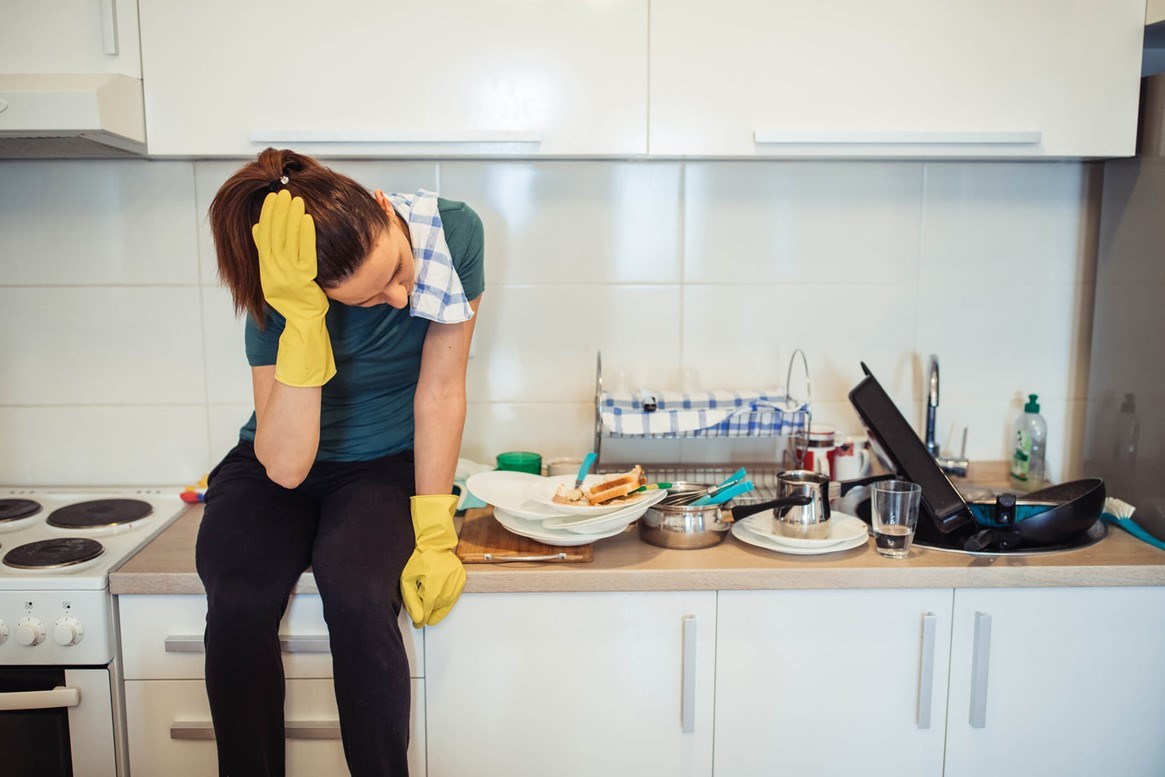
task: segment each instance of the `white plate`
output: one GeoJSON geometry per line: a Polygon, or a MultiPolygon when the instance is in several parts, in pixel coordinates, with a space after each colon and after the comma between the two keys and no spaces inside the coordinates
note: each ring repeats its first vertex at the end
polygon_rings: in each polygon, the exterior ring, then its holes
{"type": "Polygon", "coordinates": [[[495,507],[493,514],[496,520],[507,530],[516,535],[539,541],[548,545],[567,547],[580,546],[622,533],[626,526],[600,534],[581,534],[558,530],[546,529],[538,523],[513,516],[506,511],[495,507]]]}
{"type": "Polygon", "coordinates": [[[732,526],[731,533],[739,540],[747,544],[767,550],[785,554],[798,555],[819,555],[847,550],[864,546],[869,540],[865,535],[830,546],[813,548],[802,548],[779,544],[749,530],[742,521],[732,526]]]}
{"type": "Polygon", "coordinates": [[[543,480],[541,476],[528,473],[508,471],[489,471],[472,475],[466,481],[466,486],[469,491],[483,501],[495,507],[499,507],[516,517],[535,520],[561,516],[562,512],[531,501],[525,495],[526,489],[533,483],[543,480]]]}
{"type": "Polygon", "coordinates": [[[574,515],[561,516],[541,520],[542,526],[549,529],[561,529],[582,534],[591,534],[608,530],[620,525],[625,526],[641,517],[649,507],[664,499],[668,493],[666,489],[657,489],[647,493],[647,498],[636,502],[614,512],[588,518],[574,515]]]}
{"type": "MultiPolygon", "coordinates": [[[[560,504],[553,501],[553,497],[560,484],[572,489],[577,476],[569,475],[539,478],[539,482],[531,482],[525,493],[529,500],[545,507],[553,509],[556,514],[566,514],[590,517],[608,514],[645,500],[651,492],[640,492],[639,498],[633,502],[625,501],[612,505],[607,504],[594,506],[588,505],[574,505],[560,504]]],[[[608,476],[590,475],[583,481],[584,488],[603,481],[608,476]]]]}
{"type": "Polygon", "coordinates": [[[788,537],[773,532],[773,520],[771,510],[764,513],[750,516],[740,521],[747,529],[763,538],[782,545],[799,548],[825,548],[860,537],[868,537],[868,526],[857,517],[832,510],[829,522],[829,534],[826,538],[808,539],[788,537]]]}

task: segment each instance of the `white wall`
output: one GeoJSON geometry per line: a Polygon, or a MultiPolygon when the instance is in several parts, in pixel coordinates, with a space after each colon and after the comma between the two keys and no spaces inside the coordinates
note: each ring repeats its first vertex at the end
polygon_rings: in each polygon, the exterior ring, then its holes
{"type": "MultiPolygon", "coordinates": [[[[913,421],[922,419],[922,365],[931,351],[942,360],[941,442],[953,426],[969,425],[968,454],[972,459],[1002,459],[1020,394],[1037,391],[1050,427],[1049,469],[1053,477],[1075,474],[1081,440],[1094,278],[1093,173],[1081,163],[347,161],[333,165],[371,187],[408,191],[422,186],[471,203],[486,223],[487,285],[469,377],[471,402],[462,455],[484,462],[506,449],[534,449],[548,457],[581,454],[591,447],[595,351],[602,348],[607,379],[672,389],[693,369],[704,387],[732,389],[781,385],[793,348],[808,352],[817,417],[853,432],[860,426],[846,398],[865,360],[913,421]]],[[[0,161],[0,484],[182,484],[198,478],[229,448],[250,410],[249,372],[243,355],[242,328],[217,280],[205,213],[214,191],[240,162],[132,161],[0,161]]],[[[637,458],[700,460],[741,453],[714,441],[633,450],[637,458]]]]}

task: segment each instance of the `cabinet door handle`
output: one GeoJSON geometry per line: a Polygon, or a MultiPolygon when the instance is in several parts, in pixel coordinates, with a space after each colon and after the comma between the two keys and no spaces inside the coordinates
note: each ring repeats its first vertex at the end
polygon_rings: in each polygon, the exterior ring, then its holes
{"type": "Polygon", "coordinates": [[[535,131],[508,130],[488,131],[402,132],[362,131],[256,130],[249,133],[249,140],[254,143],[319,143],[326,144],[349,143],[394,144],[411,144],[528,143],[536,144],[542,142],[542,133],[535,131]]]}
{"type": "Polygon", "coordinates": [[[690,615],[683,618],[682,696],[681,722],[683,732],[695,732],[695,702],[697,625],[696,616],[690,615]]]}
{"type": "Polygon", "coordinates": [[[986,713],[991,632],[991,615],[981,612],[975,612],[970,704],[970,725],[975,728],[986,728],[986,713]]]}
{"type": "MultiPolygon", "coordinates": [[[[286,721],[285,726],[285,739],[312,740],[335,740],[341,738],[339,721],[286,721]]],[[[215,740],[215,735],[212,722],[208,720],[196,721],[174,722],[170,728],[170,738],[174,740],[215,740]]]]}
{"type": "Polygon", "coordinates": [[[117,0],[100,0],[100,10],[102,29],[103,52],[108,55],[117,55],[119,51],[119,46],[117,22],[117,0]]]}
{"type": "Polygon", "coordinates": [[[0,711],[18,711],[72,707],[79,706],[81,699],[80,689],[59,686],[50,690],[38,691],[8,692],[0,693],[0,711]]]}
{"type": "MultiPolygon", "coordinates": [[[[330,643],[328,635],[302,635],[300,636],[280,636],[280,643],[282,652],[289,653],[325,653],[330,652],[330,643]]],[[[200,653],[205,652],[203,637],[199,635],[172,635],[165,638],[165,653],[200,653]]]]}
{"type": "Polygon", "coordinates": [[[917,706],[917,728],[922,729],[930,729],[933,692],[935,647],[937,618],[933,612],[927,612],[922,619],[922,626],[921,649],[917,706]]]}
{"type": "Polygon", "coordinates": [[[754,142],[758,144],[807,145],[817,144],[836,145],[926,145],[930,144],[951,145],[1035,145],[1041,142],[1042,132],[1038,131],[801,131],[770,131],[756,130],[754,134],[754,142]]]}

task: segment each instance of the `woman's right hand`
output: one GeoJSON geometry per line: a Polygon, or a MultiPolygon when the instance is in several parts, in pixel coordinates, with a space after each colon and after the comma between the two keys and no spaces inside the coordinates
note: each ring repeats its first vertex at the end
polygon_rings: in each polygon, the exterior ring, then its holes
{"type": "Polygon", "coordinates": [[[315,232],[312,217],[306,213],[303,199],[284,190],[266,195],[258,223],[252,227],[252,235],[258,251],[261,286],[267,303],[285,318],[286,324],[280,340],[276,361],[275,379],[282,383],[297,387],[321,386],[333,377],[336,371],[325,319],[329,300],[316,282],[317,264],[315,232]]]}

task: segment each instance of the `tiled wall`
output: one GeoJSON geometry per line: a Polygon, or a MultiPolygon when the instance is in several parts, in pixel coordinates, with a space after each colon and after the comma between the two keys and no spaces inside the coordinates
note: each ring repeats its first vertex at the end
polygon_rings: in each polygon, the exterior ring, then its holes
{"type": "MultiPolygon", "coordinates": [[[[408,191],[422,186],[471,203],[486,222],[487,282],[469,374],[470,405],[462,456],[484,462],[505,449],[534,449],[548,457],[580,455],[591,447],[596,350],[602,349],[606,380],[634,387],[676,388],[681,383],[728,389],[781,385],[794,348],[807,351],[817,418],[854,432],[860,426],[845,397],[866,361],[913,421],[922,419],[922,368],[928,352],[941,359],[940,442],[952,427],[970,426],[967,454],[973,459],[1002,459],[1020,394],[1038,391],[1050,431],[1049,467],[1053,477],[1075,474],[1081,440],[1094,277],[1094,170],[1080,163],[425,161],[346,161],[333,164],[372,188],[408,191]]],[[[205,213],[212,195],[239,162],[0,161],[0,482],[25,485],[185,483],[200,475],[229,448],[251,407],[249,372],[228,296],[217,284],[205,213]]],[[[637,460],[743,458],[774,455],[773,440],[743,446],[705,441],[631,446],[617,452],[637,460]]]]}

